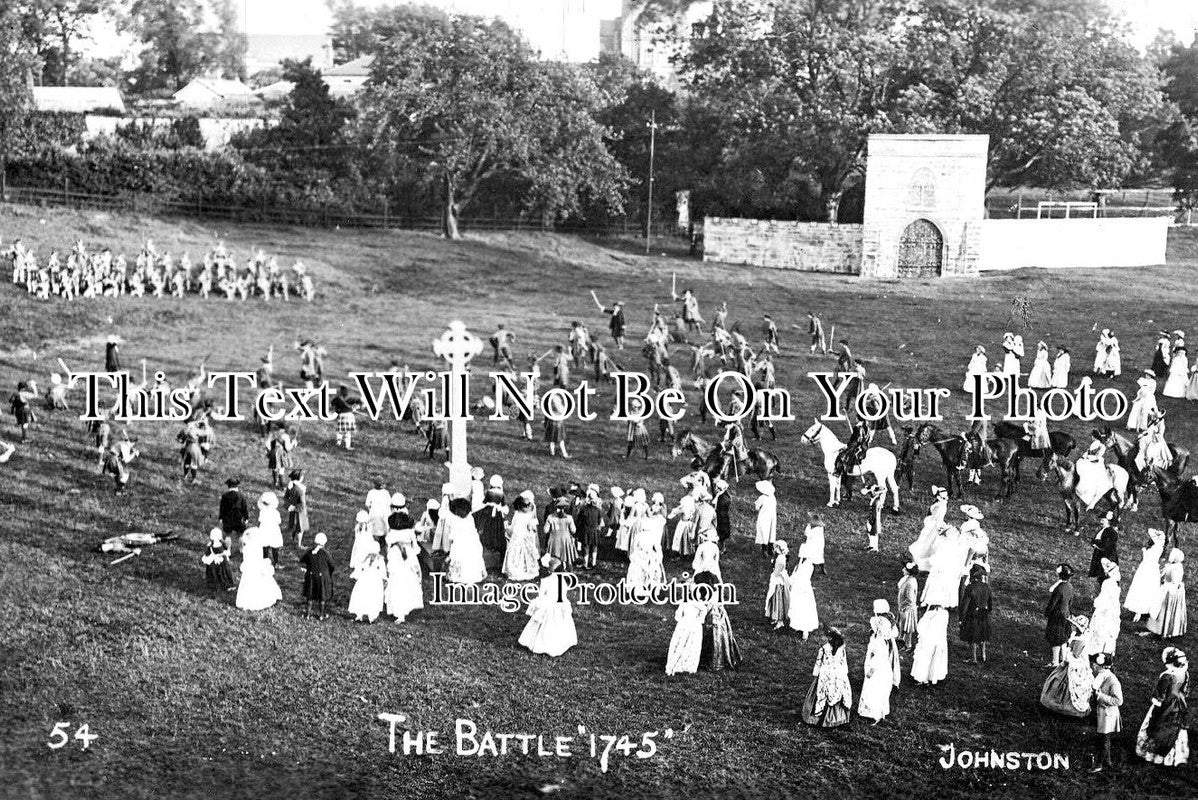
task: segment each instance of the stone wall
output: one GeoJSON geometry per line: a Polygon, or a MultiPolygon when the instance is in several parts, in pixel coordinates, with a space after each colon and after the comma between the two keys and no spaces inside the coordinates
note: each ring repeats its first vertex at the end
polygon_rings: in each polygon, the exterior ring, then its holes
{"type": "Polygon", "coordinates": [[[982,222],[980,270],[1008,270],[1029,267],[1056,268],[1130,267],[1162,265],[1166,263],[1166,251],[1171,220],[1167,217],[1148,218],[1050,219],[987,219],[982,222]]]}
{"type": "Polygon", "coordinates": [[[857,274],[861,260],[863,227],[859,225],[707,217],[703,229],[703,259],[709,261],[781,269],[849,274],[857,274]]]}
{"type": "Polygon", "coordinates": [[[935,226],[943,241],[940,275],[969,275],[977,272],[980,247],[980,223],[983,217],[988,137],[976,135],[870,135],[868,142],[864,215],[865,225],[860,273],[867,277],[895,277],[899,275],[900,242],[907,227],[919,220],[925,220],[935,226]]]}

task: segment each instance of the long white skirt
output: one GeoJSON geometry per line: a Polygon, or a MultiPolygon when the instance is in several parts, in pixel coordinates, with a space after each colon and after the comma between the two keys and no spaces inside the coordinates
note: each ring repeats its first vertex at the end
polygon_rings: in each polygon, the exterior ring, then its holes
{"type": "Polygon", "coordinates": [[[401,563],[390,571],[385,594],[386,612],[400,621],[406,619],[407,615],[424,607],[423,590],[419,565],[413,556],[414,569],[406,563],[401,563]]]}
{"type": "Polygon", "coordinates": [[[369,573],[356,580],[348,604],[348,611],[353,617],[365,616],[372,622],[382,613],[384,606],[385,580],[383,571],[369,573]]]}
{"type": "Polygon", "coordinates": [[[546,601],[539,602],[539,598],[531,603],[528,612],[531,618],[523,630],[519,638],[519,644],[538,654],[544,654],[555,657],[560,655],[578,643],[571,605],[567,602],[546,601]]]}
{"type": "Polygon", "coordinates": [[[244,610],[263,610],[272,606],[282,598],[282,593],[275,579],[273,566],[267,561],[259,560],[242,566],[241,577],[235,597],[235,606],[244,610]]]}

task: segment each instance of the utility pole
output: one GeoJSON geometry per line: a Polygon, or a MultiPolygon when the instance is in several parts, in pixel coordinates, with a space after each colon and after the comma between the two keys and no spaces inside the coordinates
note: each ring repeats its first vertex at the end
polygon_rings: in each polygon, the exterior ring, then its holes
{"type": "Polygon", "coordinates": [[[651,113],[651,119],[648,125],[650,132],[648,187],[648,197],[646,214],[645,253],[649,254],[651,246],[651,230],[653,210],[654,161],[655,157],[655,133],[658,126],[655,120],[655,108],[651,113]]]}

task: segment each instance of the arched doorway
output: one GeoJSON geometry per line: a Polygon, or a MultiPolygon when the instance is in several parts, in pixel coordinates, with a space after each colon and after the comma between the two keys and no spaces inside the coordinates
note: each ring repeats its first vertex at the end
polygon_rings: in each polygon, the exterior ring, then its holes
{"type": "Polygon", "coordinates": [[[935,224],[925,219],[918,219],[906,227],[900,239],[897,271],[899,277],[934,277],[941,275],[943,260],[943,237],[935,224]]]}

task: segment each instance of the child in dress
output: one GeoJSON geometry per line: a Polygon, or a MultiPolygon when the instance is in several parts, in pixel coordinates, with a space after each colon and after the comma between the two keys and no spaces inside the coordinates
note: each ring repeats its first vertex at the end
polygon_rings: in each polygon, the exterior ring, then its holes
{"type": "Polygon", "coordinates": [[[1187,627],[1187,604],[1185,591],[1183,566],[1184,556],[1181,550],[1174,548],[1169,555],[1168,562],[1162,572],[1159,599],[1147,626],[1150,631],[1165,640],[1185,635],[1187,627]]]}
{"type": "Polygon", "coordinates": [[[726,668],[737,669],[741,660],[741,655],[719,592],[719,579],[710,572],[702,572],[695,575],[694,581],[697,586],[706,586],[710,588],[710,600],[707,604],[707,611],[703,624],[702,652],[700,658],[700,664],[710,671],[720,671],[726,668]]]}
{"type": "Polygon", "coordinates": [[[961,639],[970,644],[971,652],[970,663],[978,664],[978,651],[980,646],[982,663],[987,661],[987,645],[991,636],[990,623],[990,614],[993,603],[991,590],[985,579],[986,571],[981,564],[972,566],[970,573],[970,581],[963,595],[960,607],[960,621],[959,634],[961,639]]]}
{"type": "Polygon", "coordinates": [[[325,548],[328,536],[323,533],[317,533],[314,539],[314,546],[303,554],[300,559],[306,570],[303,587],[303,596],[306,602],[305,618],[311,617],[313,603],[317,604],[319,619],[324,620],[328,618],[327,609],[327,602],[331,600],[333,591],[332,576],[334,569],[330,556],[325,548]]]}
{"type": "Polygon", "coordinates": [[[787,624],[790,604],[789,576],[787,568],[788,544],[783,540],[777,540],[774,544],[775,561],[768,588],[765,606],[766,617],[773,623],[773,630],[779,630],[787,624]]]}
{"type": "Polygon", "coordinates": [[[864,678],[858,706],[858,716],[873,719],[875,725],[890,713],[890,697],[892,690],[901,682],[901,665],[896,640],[896,622],[885,599],[875,599],[873,606],[873,615],[870,620],[871,633],[864,664],[864,678]]]}
{"type": "Polygon", "coordinates": [[[527,581],[537,578],[539,574],[539,564],[541,556],[538,545],[536,513],[533,505],[535,497],[531,491],[526,490],[513,500],[514,513],[507,527],[508,542],[502,569],[503,573],[511,581],[527,581]]]}
{"type": "Polygon", "coordinates": [[[277,496],[272,490],[262,494],[257,502],[257,506],[259,515],[258,526],[264,547],[272,565],[277,569],[279,568],[279,555],[283,545],[283,536],[281,526],[281,516],[278,510],[279,501],[277,496]]]}
{"type": "Polygon", "coordinates": [[[844,637],[836,628],[825,627],[826,642],[820,648],[812,674],[814,678],[803,703],[801,715],[805,723],[812,726],[828,728],[841,726],[849,722],[852,706],[852,691],[849,679],[844,637]]]}
{"type": "Polygon", "coordinates": [[[570,508],[569,499],[561,498],[556,503],[552,514],[546,520],[544,527],[544,533],[548,535],[547,552],[561,563],[561,571],[567,572],[572,570],[577,558],[577,553],[575,536],[576,528],[573,518],[567,514],[570,508]]]}
{"type": "Polygon", "coordinates": [[[205,566],[205,579],[210,589],[216,594],[222,591],[233,591],[236,584],[232,575],[229,564],[229,552],[223,541],[223,533],[218,526],[210,532],[208,545],[205,554],[202,558],[202,562],[205,566]]]}
{"type": "Polygon", "coordinates": [[[374,536],[374,530],[369,512],[364,509],[357,512],[355,519],[354,537],[348,566],[352,570],[361,565],[377,543],[374,536]]]}
{"type": "Polygon", "coordinates": [[[409,529],[404,531],[391,530],[386,535],[388,550],[386,562],[387,576],[385,596],[386,612],[393,617],[396,623],[403,623],[411,612],[424,607],[419,558],[420,549],[413,530],[409,529]]]}
{"type": "Polygon", "coordinates": [[[684,557],[693,554],[695,546],[695,529],[697,508],[694,494],[687,494],[682,497],[676,507],[670,511],[668,519],[679,517],[673,533],[670,550],[684,557]]]}
{"type": "Polygon", "coordinates": [[[648,589],[663,584],[665,579],[661,546],[665,524],[664,496],[660,493],[654,493],[648,516],[643,518],[633,533],[629,554],[629,563],[625,583],[630,588],[641,588],[648,589]]]}
{"type": "Polygon", "coordinates": [[[866,550],[870,552],[879,552],[880,535],[882,526],[882,511],[885,504],[887,491],[884,485],[876,484],[865,489],[861,492],[868,500],[867,542],[866,550]]]}
{"type": "Polygon", "coordinates": [[[283,597],[274,576],[274,569],[264,555],[264,551],[258,528],[247,528],[243,537],[241,576],[234,604],[239,608],[252,611],[263,610],[272,606],[283,597]]]}
{"type": "Polygon", "coordinates": [[[351,577],[355,582],[348,604],[348,611],[357,621],[373,623],[384,610],[387,569],[377,542],[372,537],[361,561],[353,570],[351,577]]]}
{"type": "Polygon", "coordinates": [[[804,640],[814,631],[819,628],[818,614],[811,580],[813,565],[810,560],[807,545],[802,544],[798,553],[798,562],[790,577],[790,584],[788,618],[790,627],[801,633],[804,640]]]}
{"type": "Polygon", "coordinates": [[[931,605],[919,621],[917,630],[918,638],[912,661],[911,676],[919,684],[935,684],[947,677],[948,665],[947,627],[949,618],[948,610],[938,605],[931,605]]]}
{"type": "Polygon", "coordinates": [[[898,612],[897,623],[899,638],[902,642],[902,649],[907,652],[914,647],[918,618],[918,566],[913,562],[909,562],[905,565],[903,576],[898,583],[897,598],[897,606],[898,612]]]}
{"type": "Polygon", "coordinates": [[[760,546],[763,554],[767,557],[772,557],[772,546],[777,537],[777,504],[775,496],[775,488],[769,480],[761,480],[756,483],[755,487],[760,494],[755,503],[757,514],[755,543],[760,546]]]}
{"type": "Polygon", "coordinates": [[[562,563],[547,553],[541,560],[542,574],[537,597],[530,603],[526,611],[530,619],[519,637],[519,644],[538,654],[544,654],[554,657],[559,656],[575,645],[578,641],[569,598],[563,591],[563,582],[559,579],[562,563]]]}

